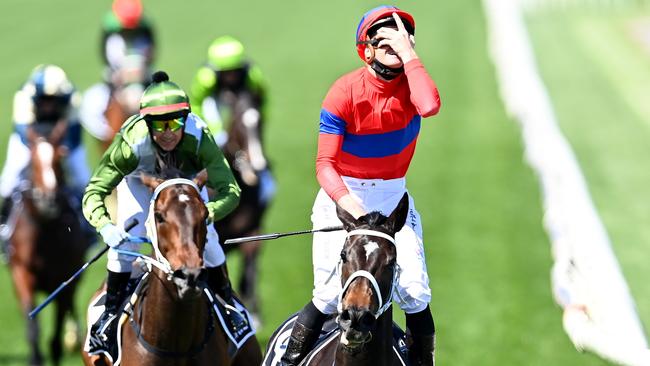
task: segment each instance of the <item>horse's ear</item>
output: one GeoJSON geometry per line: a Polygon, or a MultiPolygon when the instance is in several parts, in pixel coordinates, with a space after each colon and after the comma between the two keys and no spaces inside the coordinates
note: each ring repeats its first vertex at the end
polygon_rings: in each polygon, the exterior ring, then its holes
{"type": "Polygon", "coordinates": [[[335,203],[336,205],[336,209],[337,215],[340,220],[343,224],[345,230],[349,232],[358,226],[358,221],[347,211],[335,203]]]}
{"type": "Polygon", "coordinates": [[[67,130],[67,122],[64,120],[59,120],[55,125],[53,129],[48,138],[48,140],[52,145],[57,146],[62,140],[67,130]]]}
{"type": "Polygon", "coordinates": [[[405,224],[409,209],[409,198],[408,193],[404,193],[403,197],[402,197],[397,206],[393,211],[388,218],[386,225],[388,230],[393,233],[398,233],[405,224]]]}
{"type": "Polygon", "coordinates": [[[30,126],[30,127],[27,128],[27,140],[29,144],[29,145],[33,145],[34,143],[38,138],[39,137],[34,128],[30,126]]]}
{"type": "Polygon", "coordinates": [[[208,174],[206,169],[203,169],[195,176],[193,180],[196,185],[200,188],[202,188],[205,184],[206,183],[208,178],[208,174]]]}
{"type": "Polygon", "coordinates": [[[147,174],[143,172],[140,174],[140,178],[143,184],[151,189],[152,191],[156,189],[164,180],[147,174]]]}

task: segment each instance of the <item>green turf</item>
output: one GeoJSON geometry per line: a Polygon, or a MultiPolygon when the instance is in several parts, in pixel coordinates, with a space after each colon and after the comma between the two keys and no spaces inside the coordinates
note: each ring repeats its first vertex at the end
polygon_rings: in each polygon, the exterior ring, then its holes
{"type": "Polygon", "coordinates": [[[638,35],[639,26],[644,26],[646,38],[650,32],[650,27],[647,21],[648,12],[621,10],[605,14],[590,12],[532,16],[529,21],[541,69],[555,106],[561,127],[571,142],[588,181],[596,205],[610,235],[614,249],[637,304],[640,317],[645,324],[650,323],[650,295],[646,289],[650,271],[645,259],[650,247],[650,230],[647,226],[650,214],[647,202],[650,197],[648,186],[650,176],[645,166],[650,153],[650,104],[647,99],[650,94],[650,56],[648,44],[643,45],[638,35]]]}
{"type": "MultiPolygon", "coordinates": [[[[460,0],[428,2],[400,1],[396,4],[416,14],[418,51],[440,88],[443,104],[441,115],[424,121],[419,144],[408,178],[410,188],[422,216],[433,299],[431,304],[437,328],[437,363],[444,365],[602,365],[594,356],[577,354],[561,329],[561,313],[550,298],[549,270],[551,265],[548,241],[541,227],[541,213],[537,182],[524,161],[518,126],[506,117],[498,97],[492,66],[487,58],[485,26],[479,1],[460,0]]],[[[311,205],[317,189],[314,171],[318,112],[327,88],[338,76],[360,65],[353,46],[354,31],[362,12],[378,4],[368,1],[333,0],[325,2],[290,1],[218,2],[191,0],[180,2],[149,2],[145,4],[159,31],[160,51],[157,65],[167,70],[173,80],[186,88],[211,39],[227,32],[240,38],[267,76],[271,87],[271,117],[267,131],[267,144],[280,189],[265,224],[267,231],[288,231],[308,228],[311,205]]],[[[60,0],[55,2],[28,0],[4,0],[0,6],[0,42],[3,46],[0,80],[0,132],[5,139],[10,129],[11,96],[35,64],[54,61],[66,69],[77,86],[85,89],[99,78],[98,23],[109,2],[60,0]]],[[[311,292],[311,266],[310,237],[290,237],[267,243],[261,263],[260,286],[265,324],[259,335],[264,344],[274,327],[309,300],[311,292]]],[[[17,310],[6,268],[0,269],[0,293],[7,295],[0,305],[0,365],[23,365],[27,352],[23,323],[17,310]]],[[[85,275],[78,298],[80,310],[103,276],[103,261],[85,275]]],[[[51,329],[48,311],[41,315],[45,334],[51,329]]],[[[66,358],[66,365],[80,364],[75,355],[66,358]]]]}

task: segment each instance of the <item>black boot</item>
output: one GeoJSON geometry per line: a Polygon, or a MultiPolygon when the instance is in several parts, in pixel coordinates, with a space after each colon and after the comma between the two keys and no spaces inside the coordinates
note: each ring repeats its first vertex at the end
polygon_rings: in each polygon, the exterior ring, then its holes
{"type": "Polygon", "coordinates": [[[423,311],[412,314],[406,314],[407,336],[407,340],[409,359],[411,365],[416,366],[433,366],[435,362],[434,356],[435,340],[435,326],[428,306],[423,311]]]}
{"type": "Polygon", "coordinates": [[[127,295],[126,291],[131,272],[121,273],[113,272],[109,270],[107,280],[107,290],[105,300],[105,307],[104,311],[95,324],[92,325],[90,332],[90,349],[89,354],[97,354],[103,352],[110,352],[112,346],[114,345],[119,317],[119,311],[121,306],[127,295]]]}
{"type": "Polygon", "coordinates": [[[328,316],[320,312],[310,301],[303,309],[297,319],[293,326],[291,334],[287,345],[287,349],[281,359],[281,366],[297,366],[311,350],[318,338],[323,325],[328,316]]]}
{"type": "Polygon", "coordinates": [[[231,331],[237,335],[248,328],[249,326],[248,322],[241,312],[236,308],[233,297],[233,292],[225,263],[216,267],[208,268],[208,285],[211,291],[223,299],[225,303],[225,307],[230,325],[231,331]]]}

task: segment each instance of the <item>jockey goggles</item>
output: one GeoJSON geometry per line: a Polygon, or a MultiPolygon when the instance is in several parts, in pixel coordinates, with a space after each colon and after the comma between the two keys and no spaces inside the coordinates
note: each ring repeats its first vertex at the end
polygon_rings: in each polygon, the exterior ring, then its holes
{"type": "Polygon", "coordinates": [[[186,117],[178,117],[178,118],[166,120],[151,120],[150,123],[152,130],[160,133],[165,132],[168,128],[172,132],[176,132],[184,126],[186,117]]]}

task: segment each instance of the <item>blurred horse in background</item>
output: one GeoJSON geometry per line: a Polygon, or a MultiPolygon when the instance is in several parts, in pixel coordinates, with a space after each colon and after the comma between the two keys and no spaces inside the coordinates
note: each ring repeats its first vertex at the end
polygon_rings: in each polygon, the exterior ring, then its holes
{"type": "MultiPolygon", "coordinates": [[[[224,96],[234,100],[224,102],[233,106],[227,133],[228,138],[222,149],[227,160],[242,191],[239,205],[235,210],[223,219],[215,223],[221,243],[228,239],[259,234],[265,212],[267,208],[268,199],[264,184],[272,184],[268,163],[263,151],[262,142],[262,121],[259,102],[250,93],[242,92],[236,95],[232,94],[224,96]]],[[[257,263],[261,244],[258,240],[238,245],[243,257],[242,271],[238,284],[238,292],[249,310],[259,316],[259,302],[257,294],[257,263]]],[[[229,251],[233,247],[225,247],[224,250],[229,251]]]]}
{"type": "MultiPolygon", "coordinates": [[[[43,365],[43,357],[38,345],[39,327],[36,319],[28,319],[27,315],[34,306],[36,291],[51,293],[83,264],[84,255],[89,243],[81,228],[78,214],[73,205],[73,196],[67,188],[61,162],[67,150],[61,143],[67,127],[63,120],[53,125],[40,124],[29,128],[28,138],[31,154],[29,177],[20,187],[14,207],[15,225],[8,244],[9,266],[20,307],[27,321],[27,335],[31,350],[29,358],[30,365],[43,365]]],[[[50,344],[50,356],[54,364],[58,365],[63,354],[62,335],[66,315],[70,314],[73,322],[70,335],[66,335],[66,345],[70,340],[73,344],[78,342],[77,325],[74,308],[74,294],[77,282],[73,282],[56,299],[54,332],[50,344]]]]}

